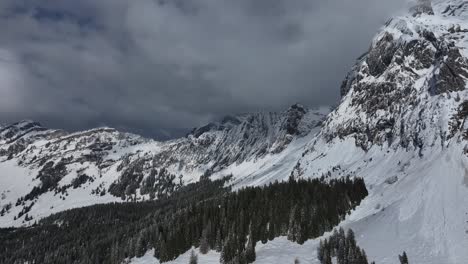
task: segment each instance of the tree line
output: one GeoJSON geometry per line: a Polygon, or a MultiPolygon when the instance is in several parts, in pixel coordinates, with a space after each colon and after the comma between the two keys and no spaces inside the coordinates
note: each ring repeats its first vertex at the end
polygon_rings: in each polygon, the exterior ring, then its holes
{"type": "MultiPolygon", "coordinates": [[[[368,264],[369,262],[365,250],[360,248],[357,244],[355,237],[354,231],[352,229],[348,229],[346,233],[345,233],[344,229],[340,227],[338,230],[335,228],[332,234],[328,238],[321,240],[317,250],[317,257],[321,264],[368,264]],[[337,261],[332,261],[333,258],[337,261]]],[[[409,264],[409,261],[406,252],[403,252],[403,254],[398,256],[399,258],[400,264],[409,264]]],[[[371,262],[371,264],[376,264],[375,262],[371,262]]]]}
{"type": "Polygon", "coordinates": [[[263,187],[249,187],[233,192],[226,185],[228,179],[212,181],[204,177],[200,182],[182,187],[170,196],[156,201],[105,204],[69,210],[53,215],[42,220],[33,227],[11,229],[0,229],[0,263],[121,263],[124,259],[142,256],[150,249],[154,248],[155,256],[163,262],[171,260],[188,251],[192,246],[199,247],[202,253],[211,249],[221,252],[221,263],[252,263],[255,259],[255,246],[258,241],[265,243],[279,236],[287,236],[289,240],[302,244],[306,240],[318,237],[338,224],[368,194],[364,182],[361,178],[346,178],[329,180],[321,179],[297,180],[291,179],[286,182],[275,182],[263,187]]]}

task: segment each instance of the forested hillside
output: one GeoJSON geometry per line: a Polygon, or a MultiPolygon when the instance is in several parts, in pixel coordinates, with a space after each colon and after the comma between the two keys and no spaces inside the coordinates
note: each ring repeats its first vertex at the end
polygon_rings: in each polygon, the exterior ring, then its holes
{"type": "Polygon", "coordinates": [[[287,236],[289,240],[301,243],[308,239],[318,237],[338,224],[368,194],[363,180],[359,178],[345,178],[337,180],[327,180],[323,179],[309,180],[291,180],[282,183],[276,182],[264,187],[251,187],[232,192],[225,186],[227,179],[212,181],[205,179],[197,183],[183,187],[170,197],[150,202],[126,203],[114,203],[70,210],[45,218],[31,228],[0,229],[0,263],[23,263],[27,261],[34,263],[119,263],[126,258],[141,256],[149,249],[154,248],[156,257],[162,261],[172,260],[195,245],[205,252],[211,249],[221,252],[221,262],[226,263],[252,263],[255,259],[255,244],[260,241],[265,242],[279,236],[287,236]]]}

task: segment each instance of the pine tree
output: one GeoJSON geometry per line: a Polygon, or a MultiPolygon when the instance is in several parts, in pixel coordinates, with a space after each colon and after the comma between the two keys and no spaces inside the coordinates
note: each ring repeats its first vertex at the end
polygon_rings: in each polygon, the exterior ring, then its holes
{"type": "Polygon", "coordinates": [[[119,243],[117,242],[113,242],[111,249],[111,263],[118,263],[120,259],[119,256],[119,243]]]}
{"type": "Polygon", "coordinates": [[[147,249],[146,247],[146,243],[145,239],[144,234],[143,232],[140,232],[137,238],[136,245],[135,244],[136,255],[137,257],[141,257],[145,254],[147,249]]]}
{"type": "Polygon", "coordinates": [[[324,246],[324,244],[322,240],[320,240],[317,252],[317,257],[322,264],[324,260],[324,251],[326,250],[324,246]]]}
{"type": "Polygon", "coordinates": [[[223,243],[222,239],[221,238],[221,233],[219,228],[217,231],[215,243],[215,248],[217,252],[221,252],[222,251],[223,243]]]}
{"type": "Polygon", "coordinates": [[[168,249],[166,243],[166,241],[161,237],[159,244],[159,256],[158,256],[161,262],[169,260],[169,254],[168,249]]]}
{"type": "Polygon", "coordinates": [[[356,244],[354,232],[348,230],[346,234],[341,227],[337,232],[335,228],[335,230],[331,236],[323,241],[320,241],[318,248],[317,258],[318,258],[321,264],[331,264],[331,257],[336,257],[337,263],[340,264],[368,264],[367,257],[365,251],[360,249],[360,247],[356,244]]]}
{"type": "Polygon", "coordinates": [[[128,256],[134,256],[135,254],[135,239],[133,238],[132,237],[127,245],[127,249],[126,250],[128,256]]]}
{"type": "Polygon", "coordinates": [[[297,205],[296,205],[292,207],[292,208],[289,215],[289,219],[288,232],[287,239],[291,241],[296,241],[297,229],[297,221],[296,217],[297,205]]]}
{"type": "Polygon", "coordinates": [[[368,264],[367,255],[364,249],[362,249],[361,254],[360,264],[368,264]]]}
{"type": "Polygon", "coordinates": [[[230,261],[234,259],[237,254],[237,245],[235,244],[236,238],[234,234],[232,233],[230,233],[226,239],[224,243],[223,248],[221,254],[221,263],[227,264],[225,263],[230,263],[230,261]]]}
{"type": "Polygon", "coordinates": [[[355,247],[356,246],[355,235],[353,230],[352,229],[348,229],[347,232],[347,236],[348,244],[349,242],[351,247],[355,247]]]}
{"type": "Polygon", "coordinates": [[[345,263],[346,255],[345,239],[341,237],[340,237],[338,241],[337,256],[337,258],[338,264],[343,264],[345,263]]]}
{"type": "Polygon", "coordinates": [[[198,262],[198,257],[195,253],[193,249],[192,248],[190,257],[189,262],[189,264],[197,264],[198,262]]]}
{"type": "Polygon", "coordinates": [[[200,241],[200,247],[199,247],[201,255],[202,254],[207,254],[210,249],[210,247],[208,241],[208,227],[202,231],[202,235],[200,241]]]}
{"type": "Polygon", "coordinates": [[[330,251],[326,250],[328,251],[325,251],[324,260],[323,264],[333,264],[332,261],[331,255],[330,251]]]}
{"type": "Polygon", "coordinates": [[[254,238],[252,234],[252,229],[250,224],[249,233],[249,235],[247,244],[245,252],[245,258],[247,263],[251,263],[255,261],[256,257],[255,248],[255,242],[254,238]]]}
{"type": "Polygon", "coordinates": [[[404,251],[402,255],[399,255],[399,259],[401,264],[409,264],[409,262],[406,252],[404,251]]]}

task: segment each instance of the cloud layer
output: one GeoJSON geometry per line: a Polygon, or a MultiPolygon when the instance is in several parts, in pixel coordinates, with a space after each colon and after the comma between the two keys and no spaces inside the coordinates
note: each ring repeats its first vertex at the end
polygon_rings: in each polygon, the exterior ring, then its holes
{"type": "Polygon", "coordinates": [[[279,111],[296,102],[312,106],[337,104],[339,97],[339,87],[344,75],[357,57],[366,50],[372,36],[390,15],[403,6],[404,1],[366,0],[142,0],[135,1],[121,0],[74,0],[52,1],[2,0],[0,6],[0,122],[9,122],[27,118],[38,120],[49,126],[74,130],[106,125],[159,138],[172,137],[180,133],[226,114],[255,111],[279,111]]]}

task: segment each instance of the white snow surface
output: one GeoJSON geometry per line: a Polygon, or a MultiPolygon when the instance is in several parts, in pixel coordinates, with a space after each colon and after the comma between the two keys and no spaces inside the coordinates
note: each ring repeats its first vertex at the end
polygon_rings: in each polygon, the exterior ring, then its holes
{"type": "MultiPolygon", "coordinates": [[[[288,241],[286,237],[279,237],[265,244],[257,243],[256,248],[256,264],[269,264],[294,263],[295,258],[299,259],[300,263],[315,264],[320,264],[316,257],[316,251],[318,244],[315,240],[310,240],[302,245],[288,241]]],[[[198,249],[193,249],[198,257],[198,263],[203,264],[220,264],[220,253],[214,251],[210,251],[205,255],[201,254],[198,249]]],[[[143,257],[130,259],[130,263],[135,264],[161,264],[153,255],[155,251],[149,250],[143,257]]],[[[163,263],[174,264],[184,264],[189,263],[189,259],[191,254],[191,249],[174,260],[163,263]]]]}
{"type": "MultiPolygon", "coordinates": [[[[114,143],[112,151],[105,152],[103,163],[87,161],[67,165],[68,174],[59,182],[59,186],[66,186],[83,171],[95,179],[76,189],[68,189],[67,197],[49,192],[39,196],[29,213],[35,220],[65,209],[122,200],[107,193],[103,196],[90,194],[92,190],[100,186],[106,189],[121,176],[118,167],[128,161],[145,160],[145,178],[148,174],[147,167],[155,166],[167,168],[171,173],[182,176],[184,183],[195,182],[209,168],[214,169],[211,178],[219,178],[232,173],[234,188],[260,186],[276,180],[285,180],[290,176],[312,178],[324,175],[334,178],[350,175],[364,178],[370,195],[339,225],[354,229],[359,245],[365,249],[369,258],[379,264],[398,264],[398,254],[406,251],[412,264],[468,264],[468,165],[466,133],[468,126],[464,119],[460,128],[453,132],[450,125],[463,103],[468,100],[468,89],[434,95],[429,92],[432,78],[436,72],[435,66],[408,69],[417,59],[413,56],[404,57],[403,65],[393,61],[381,76],[366,75],[367,64],[364,60],[355,70],[362,75],[357,84],[377,85],[393,79],[396,93],[411,87],[410,97],[391,103],[391,107],[368,113],[355,100],[372,97],[372,91],[359,90],[355,83],[343,97],[340,105],[329,115],[321,128],[317,126],[326,111],[308,112],[298,125],[297,135],[293,136],[285,132],[288,113],[276,114],[272,113],[244,115],[202,128],[185,138],[166,142],[158,142],[106,128],[67,135],[60,131],[42,130],[36,126],[23,137],[28,147],[11,158],[0,157],[0,208],[23,196],[41,183],[36,178],[40,168],[36,160],[45,157],[51,161],[57,161],[64,157],[78,158],[91,153],[89,148],[99,137],[99,142],[114,143]],[[365,141],[365,149],[361,144],[359,135],[348,128],[377,127],[380,121],[394,118],[394,128],[377,132],[375,142],[365,141]],[[392,142],[384,139],[387,133],[393,133],[392,142]],[[408,139],[410,144],[403,146],[408,139]]],[[[394,42],[403,45],[413,40],[423,40],[422,32],[429,31],[438,39],[449,42],[459,49],[462,59],[468,59],[468,1],[456,0],[433,1],[434,15],[402,15],[391,20],[373,40],[373,46],[386,34],[391,34],[394,42]]],[[[293,263],[295,256],[303,263],[317,263],[316,247],[320,238],[299,245],[280,237],[265,244],[256,243],[257,263],[293,263]]],[[[14,206],[7,214],[0,218],[0,227],[29,225],[23,218],[13,219],[22,208],[14,206]]],[[[206,255],[198,254],[200,263],[219,263],[219,253],[211,252],[206,255]]],[[[131,259],[131,263],[159,263],[149,251],[144,257],[131,259]]],[[[0,133],[0,150],[11,148],[14,144],[5,139],[6,130],[0,133]]],[[[189,251],[168,263],[188,263],[189,251]]],[[[31,121],[21,122],[17,127],[30,127],[31,121]]],[[[138,199],[149,199],[144,195],[137,195],[138,199]]]]}
{"type": "MultiPolygon", "coordinates": [[[[451,123],[463,103],[468,100],[467,90],[451,91],[435,95],[429,93],[430,81],[434,73],[434,67],[413,69],[413,75],[393,61],[381,76],[376,77],[364,74],[358,83],[376,84],[387,81],[390,76],[397,76],[395,89],[405,89],[408,85],[412,90],[411,99],[391,102],[392,110],[397,110],[400,114],[393,113],[387,109],[382,109],[370,114],[353,101],[360,96],[368,96],[369,92],[360,93],[352,87],[342,100],[340,106],[329,115],[320,133],[306,144],[305,151],[284,162],[291,162],[298,157],[293,173],[295,177],[320,177],[324,175],[335,178],[347,175],[363,177],[370,194],[339,226],[354,229],[359,246],[365,249],[369,259],[379,264],[398,264],[398,255],[406,250],[411,264],[468,264],[468,163],[467,126],[465,117],[459,130],[452,132],[451,123]],[[374,125],[389,116],[395,117],[395,130],[406,129],[402,134],[395,133],[392,141],[379,140],[366,142],[366,148],[357,145],[356,134],[338,134],[344,128],[374,125]],[[404,145],[405,135],[416,142],[404,145]]],[[[437,39],[451,43],[460,50],[461,60],[468,58],[468,1],[456,0],[432,1],[434,15],[425,14],[414,16],[410,14],[397,17],[388,23],[376,37],[373,46],[386,33],[391,34],[396,43],[406,43],[416,39],[422,39],[421,33],[425,30],[432,32],[437,39]]],[[[323,237],[308,241],[303,245],[297,245],[281,237],[264,244],[258,243],[256,248],[257,256],[255,263],[292,263],[296,256],[303,263],[317,263],[316,252],[318,241],[330,233],[326,233],[323,237]]],[[[274,174],[261,172],[250,175],[242,173],[243,169],[257,165],[246,163],[232,168],[233,174],[249,175],[237,181],[240,186],[251,185],[261,185],[278,178],[274,174]]],[[[199,256],[200,263],[219,263],[219,254],[211,252],[206,256],[199,256]]],[[[159,263],[150,254],[140,259],[133,259],[131,263],[159,263]]],[[[190,251],[169,263],[187,263],[190,251]]],[[[405,57],[406,66],[412,65],[413,57],[405,57]]],[[[364,63],[359,70],[368,67],[364,63]]]]}
{"type": "MultiPolygon", "coordinates": [[[[0,227],[31,225],[36,221],[51,214],[69,209],[101,203],[123,202],[122,198],[111,195],[108,190],[111,184],[119,182],[126,169],[138,164],[144,179],[155,169],[165,169],[175,176],[174,182],[178,183],[180,179],[185,184],[195,182],[210,168],[213,179],[232,175],[235,188],[251,185],[259,185],[275,180],[287,179],[308,142],[320,131],[320,124],[328,113],[329,108],[309,109],[296,105],[282,113],[263,113],[245,114],[227,118],[219,123],[214,123],[196,130],[186,137],[165,142],[160,142],[117,131],[111,128],[100,128],[69,134],[62,131],[45,129],[33,121],[24,121],[8,126],[0,127],[0,209],[11,207],[0,219],[0,227]],[[18,201],[42,184],[39,176],[40,172],[49,161],[58,164],[65,161],[66,173],[58,182],[57,187],[42,194],[32,200],[18,201]],[[75,188],[70,185],[81,175],[89,175],[92,179],[75,188]],[[33,220],[26,221],[26,214],[18,215],[27,207],[31,207],[27,214],[33,220]],[[56,191],[64,187],[64,192],[56,191]],[[101,195],[101,190],[106,190],[105,194],[101,195]]],[[[139,187],[132,197],[138,200],[149,200],[149,194],[141,194],[139,187]]]]}

